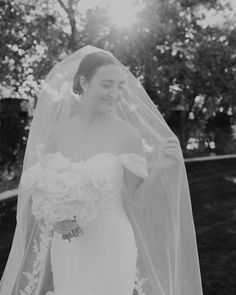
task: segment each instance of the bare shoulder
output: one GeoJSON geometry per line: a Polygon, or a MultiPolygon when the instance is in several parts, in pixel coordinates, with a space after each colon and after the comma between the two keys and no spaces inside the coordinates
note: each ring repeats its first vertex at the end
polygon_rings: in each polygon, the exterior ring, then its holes
{"type": "Polygon", "coordinates": [[[142,136],[139,130],[134,126],[128,122],[125,121],[118,117],[114,117],[113,121],[114,120],[117,138],[121,143],[122,141],[122,146],[124,150],[124,152],[130,152],[137,153],[141,155],[143,155],[142,139],[142,136]]]}

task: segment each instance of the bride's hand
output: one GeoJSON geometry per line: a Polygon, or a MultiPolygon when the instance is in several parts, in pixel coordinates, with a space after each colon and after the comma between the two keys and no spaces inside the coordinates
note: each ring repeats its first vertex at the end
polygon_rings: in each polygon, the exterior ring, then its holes
{"type": "Polygon", "coordinates": [[[182,154],[180,146],[176,139],[172,138],[167,138],[167,140],[163,143],[161,145],[160,150],[160,154],[157,161],[156,167],[159,172],[160,172],[178,163],[182,157],[182,154]]]}
{"type": "Polygon", "coordinates": [[[53,227],[56,232],[60,234],[66,234],[72,231],[72,230],[77,228],[78,226],[77,222],[74,220],[62,220],[64,221],[57,222],[53,224],[53,227]]]}

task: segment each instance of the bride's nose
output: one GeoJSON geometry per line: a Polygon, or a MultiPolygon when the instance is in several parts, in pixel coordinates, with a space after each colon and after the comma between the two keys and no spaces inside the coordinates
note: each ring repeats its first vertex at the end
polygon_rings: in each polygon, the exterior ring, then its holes
{"type": "Polygon", "coordinates": [[[112,98],[116,99],[119,95],[119,90],[117,86],[115,85],[112,87],[111,88],[109,92],[109,96],[112,98]]]}

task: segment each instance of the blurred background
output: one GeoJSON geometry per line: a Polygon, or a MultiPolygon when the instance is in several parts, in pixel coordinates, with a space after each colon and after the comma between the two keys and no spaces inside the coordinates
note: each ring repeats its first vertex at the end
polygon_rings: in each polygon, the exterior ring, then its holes
{"type": "Polygon", "coordinates": [[[0,278],[10,250],[16,222],[17,189],[21,173],[25,148],[29,130],[42,81],[54,65],[79,48],[89,44],[111,51],[140,81],[152,100],[181,142],[190,186],[192,206],[197,237],[204,295],[236,295],[236,251],[235,247],[236,227],[236,49],[236,0],[36,0],[0,0],[0,170],[0,278]]]}

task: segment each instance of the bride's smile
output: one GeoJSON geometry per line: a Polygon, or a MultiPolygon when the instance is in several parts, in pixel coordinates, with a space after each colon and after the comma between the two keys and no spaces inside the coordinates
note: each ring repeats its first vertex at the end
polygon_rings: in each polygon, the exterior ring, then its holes
{"type": "Polygon", "coordinates": [[[92,73],[82,72],[78,71],[74,80],[74,86],[78,92],[81,96],[83,113],[89,115],[96,113],[103,113],[115,111],[116,104],[121,98],[125,87],[127,82],[123,69],[117,64],[113,63],[101,65],[92,73]]]}

